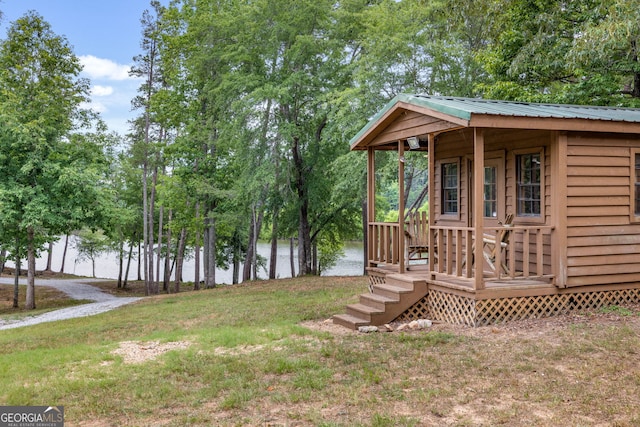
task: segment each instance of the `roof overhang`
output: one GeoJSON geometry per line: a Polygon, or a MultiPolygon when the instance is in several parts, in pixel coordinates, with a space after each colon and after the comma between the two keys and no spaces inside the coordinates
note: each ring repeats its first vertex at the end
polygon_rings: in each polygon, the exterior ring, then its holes
{"type": "Polygon", "coordinates": [[[401,94],[397,96],[391,101],[379,112],[351,139],[350,144],[351,150],[363,150],[370,146],[380,147],[394,143],[409,136],[414,136],[444,132],[469,126],[469,120],[441,112],[420,104],[412,100],[413,96],[401,94]],[[388,132],[382,137],[383,131],[388,130],[393,123],[408,112],[413,112],[434,118],[432,122],[423,124],[412,129],[406,136],[402,130],[388,132]]]}
{"type": "Polygon", "coordinates": [[[419,136],[443,133],[470,127],[487,128],[534,129],[561,131],[609,132],[616,133],[640,133],[640,109],[539,104],[462,98],[451,98],[401,94],[393,99],[364,126],[350,141],[351,150],[362,150],[372,147],[379,149],[392,149],[397,142],[412,136],[419,136]],[[430,118],[427,120],[401,122],[403,117],[409,113],[415,113],[430,118]]]}

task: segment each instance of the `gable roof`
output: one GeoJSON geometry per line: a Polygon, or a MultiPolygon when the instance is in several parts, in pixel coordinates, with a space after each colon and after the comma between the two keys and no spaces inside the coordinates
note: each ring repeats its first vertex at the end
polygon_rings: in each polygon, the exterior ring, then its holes
{"type": "Polygon", "coordinates": [[[363,149],[374,141],[378,144],[395,142],[398,132],[390,132],[386,140],[383,133],[396,119],[410,111],[435,119],[414,130],[422,134],[439,133],[469,127],[530,129],[569,130],[626,133],[640,133],[640,109],[613,107],[567,105],[557,104],[543,104],[520,102],[422,95],[400,94],[393,99],[364,126],[350,141],[351,149],[363,149]]]}

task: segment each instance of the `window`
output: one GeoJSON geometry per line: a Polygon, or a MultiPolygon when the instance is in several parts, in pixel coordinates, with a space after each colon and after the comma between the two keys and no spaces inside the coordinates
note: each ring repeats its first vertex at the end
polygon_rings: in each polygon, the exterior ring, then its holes
{"type": "Polygon", "coordinates": [[[441,167],[442,193],[442,214],[458,214],[458,184],[459,180],[458,175],[458,163],[443,163],[441,167]]]}
{"type": "Polygon", "coordinates": [[[498,214],[497,210],[498,210],[497,178],[498,174],[496,166],[486,166],[484,172],[484,217],[489,218],[497,218],[498,214]]]}
{"type": "Polygon", "coordinates": [[[635,202],[634,204],[635,208],[635,216],[640,216],[640,153],[636,152],[635,155],[635,177],[634,182],[635,190],[634,188],[635,202]]]}
{"type": "Polygon", "coordinates": [[[516,155],[516,193],[517,215],[527,217],[541,217],[541,211],[542,179],[541,170],[541,152],[516,155]]]}

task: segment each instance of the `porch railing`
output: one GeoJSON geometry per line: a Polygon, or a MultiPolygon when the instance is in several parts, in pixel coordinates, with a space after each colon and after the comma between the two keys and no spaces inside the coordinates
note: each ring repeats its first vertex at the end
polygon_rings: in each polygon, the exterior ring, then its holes
{"type": "MultiPolygon", "coordinates": [[[[551,238],[552,226],[504,226],[502,227],[486,227],[482,241],[483,249],[483,276],[487,279],[506,279],[552,277],[551,258],[551,238]]],[[[470,227],[455,227],[434,226],[430,228],[435,244],[434,271],[441,274],[457,277],[469,278],[474,277],[475,266],[476,262],[474,252],[476,241],[474,229],[470,227]]]]}
{"type": "MultiPolygon", "coordinates": [[[[518,278],[552,278],[551,241],[552,226],[519,226],[485,227],[482,241],[483,249],[482,268],[484,280],[506,280],[518,278]],[[491,251],[491,241],[496,249],[491,251]]],[[[433,273],[460,278],[475,278],[475,233],[472,227],[431,226],[428,232],[433,234],[434,247],[428,252],[433,258],[433,273]]],[[[399,265],[401,258],[406,255],[400,252],[400,239],[405,238],[404,230],[400,230],[398,223],[374,222],[368,225],[368,257],[370,265],[399,265]]]]}
{"type": "Polygon", "coordinates": [[[398,223],[375,222],[369,223],[368,230],[368,253],[369,263],[376,265],[380,264],[393,265],[399,264],[401,255],[400,252],[400,228],[398,223]]]}

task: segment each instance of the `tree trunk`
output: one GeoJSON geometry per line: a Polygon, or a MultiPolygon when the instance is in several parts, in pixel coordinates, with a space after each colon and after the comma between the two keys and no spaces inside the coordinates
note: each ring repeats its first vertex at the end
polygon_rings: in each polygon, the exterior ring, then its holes
{"type": "Polygon", "coordinates": [[[142,281],[142,274],[141,276],[142,270],[141,271],[142,264],[142,256],[143,256],[141,248],[141,244],[142,243],[138,242],[138,250],[137,269],[137,279],[138,281],[142,281]]]}
{"type": "Polygon", "coordinates": [[[298,256],[299,276],[304,276],[312,273],[312,259],[311,246],[310,229],[308,221],[308,203],[306,200],[302,200],[302,205],[299,209],[298,249],[298,256]]]}
{"type": "Polygon", "coordinates": [[[321,272],[321,268],[318,256],[318,252],[317,243],[315,239],[312,243],[312,274],[320,276],[321,272]]]}
{"type": "Polygon", "coordinates": [[[184,260],[184,256],[186,241],[187,230],[183,227],[181,230],[178,245],[176,256],[176,268],[174,286],[174,292],[179,293],[180,291],[180,284],[182,280],[182,275],[184,260]]]}
{"type": "Polygon", "coordinates": [[[277,260],[278,238],[278,233],[277,220],[278,212],[274,212],[271,237],[270,254],[269,279],[275,279],[277,272],[277,260]]]}
{"type": "Polygon", "coordinates": [[[309,220],[308,216],[309,208],[308,191],[305,177],[306,173],[300,147],[300,142],[298,137],[294,137],[293,141],[292,154],[294,165],[295,187],[298,200],[298,219],[299,223],[298,234],[298,257],[299,275],[302,276],[310,274],[312,270],[311,242],[309,220]]]}
{"type": "Polygon", "coordinates": [[[31,310],[36,308],[35,297],[35,279],[36,263],[35,254],[34,231],[33,227],[29,227],[27,231],[27,257],[28,265],[26,298],[25,309],[31,310]]]}
{"type": "Polygon", "coordinates": [[[206,289],[207,277],[209,270],[208,264],[209,262],[209,257],[208,252],[210,247],[208,243],[209,239],[209,230],[207,224],[208,222],[206,218],[204,219],[203,230],[203,274],[204,272],[203,284],[206,289]]]}
{"type": "MultiPolygon", "coordinates": [[[[158,237],[156,259],[156,271],[155,275],[156,279],[155,287],[159,292],[160,274],[160,269],[162,257],[162,249],[163,233],[164,211],[164,206],[161,205],[159,211],[158,233],[158,237]]],[[[163,285],[163,289],[166,293],[167,289],[167,285],[166,281],[163,285]]]]}
{"type": "MultiPolygon", "coordinates": [[[[240,269],[241,261],[241,253],[242,251],[240,237],[238,232],[235,232],[232,242],[233,248],[232,262],[233,266],[232,277],[232,284],[239,284],[240,269]]],[[[245,271],[247,264],[248,260],[245,260],[245,271]]],[[[249,280],[243,278],[243,282],[249,280]]]]}
{"type": "Polygon", "coordinates": [[[6,249],[2,249],[0,252],[0,275],[4,271],[6,259],[7,251],[6,249]]]}
{"type": "MultiPolygon", "coordinates": [[[[207,273],[205,279],[205,285],[207,289],[214,288],[216,287],[215,271],[216,263],[216,238],[215,219],[208,216],[206,223],[208,227],[208,239],[207,246],[208,244],[207,259],[207,273]]],[[[212,213],[209,213],[210,216],[212,213]]]]}
{"type": "Polygon", "coordinates": [[[171,229],[172,213],[172,209],[169,209],[168,220],[167,235],[166,252],[164,270],[164,277],[163,288],[165,292],[169,292],[169,287],[171,272],[171,255],[172,253],[171,248],[172,240],[171,229]]]}
{"type": "Polygon", "coordinates": [[[292,236],[290,239],[290,262],[291,274],[291,278],[296,277],[295,270],[294,248],[294,239],[292,236]]]}
{"type": "Polygon", "coordinates": [[[119,262],[118,261],[119,267],[118,278],[117,283],[117,287],[118,289],[122,288],[122,277],[123,273],[124,257],[124,239],[121,237],[120,241],[118,254],[119,262]]]}
{"type": "Polygon", "coordinates": [[[252,265],[255,254],[256,246],[255,247],[256,224],[256,211],[255,204],[252,208],[249,230],[247,249],[242,278],[243,282],[249,281],[251,278],[252,265]]]}
{"type": "Polygon", "coordinates": [[[254,279],[258,279],[258,253],[257,246],[259,238],[259,233],[261,229],[264,216],[264,210],[260,207],[256,226],[255,230],[254,243],[254,249],[252,262],[253,268],[253,275],[254,279]]]}
{"type": "Polygon", "coordinates": [[[194,286],[194,290],[200,290],[200,235],[200,204],[201,203],[197,202],[195,215],[196,219],[195,236],[195,243],[194,245],[195,259],[194,286]]]}
{"type": "Polygon", "coordinates": [[[19,257],[20,256],[16,256],[15,264],[14,279],[14,287],[13,304],[13,308],[19,308],[19,278],[21,261],[19,257]]]}
{"type": "Polygon", "coordinates": [[[153,171],[149,207],[148,225],[149,233],[149,253],[148,251],[149,259],[149,273],[150,294],[157,295],[159,291],[154,275],[154,250],[155,246],[154,225],[155,202],[157,181],[157,167],[154,167],[153,171]]]}
{"type": "MultiPolygon", "coordinates": [[[[147,178],[148,172],[147,159],[145,158],[143,166],[143,174],[142,178],[143,182],[143,257],[145,288],[145,295],[147,296],[151,294],[151,289],[148,271],[149,271],[148,258],[149,241],[148,220],[149,213],[148,202],[148,187],[147,178]]],[[[139,281],[140,279],[140,272],[139,274],[139,281]]]]}
{"type": "Polygon", "coordinates": [[[129,248],[127,264],[125,271],[124,280],[122,288],[126,288],[128,282],[128,278],[130,267],[132,256],[133,248],[133,244],[131,243],[129,248]]]}
{"type": "Polygon", "coordinates": [[[63,252],[61,265],[60,269],[60,273],[64,273],[66,258],[68,246],[69,236],[69,234],[66,234],[65,237],[65,243],[63,252]]]}
{"type": "Polygon", "coordinates": [[[46,266],[45,271],[50,272],[52,271],[52,256],[53,246],[53,242],[49,242],[48,247],[48,251],[47,262],[46,266]]]}

